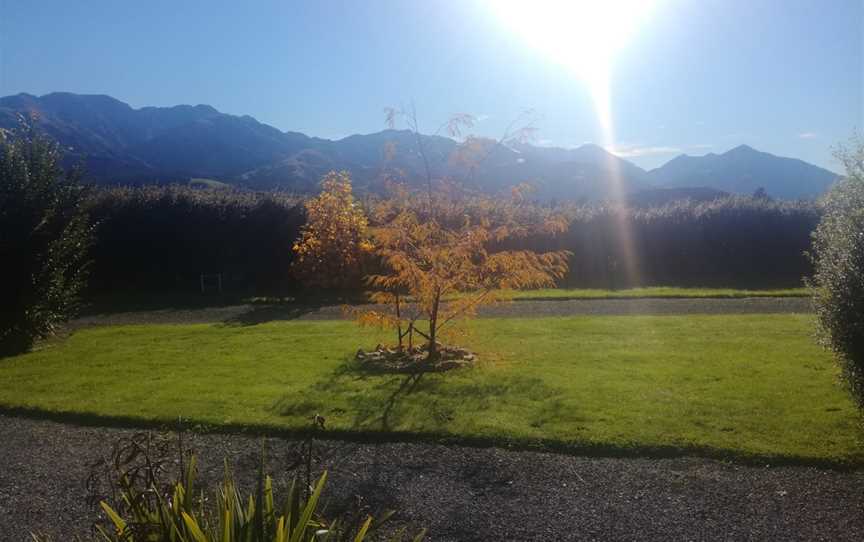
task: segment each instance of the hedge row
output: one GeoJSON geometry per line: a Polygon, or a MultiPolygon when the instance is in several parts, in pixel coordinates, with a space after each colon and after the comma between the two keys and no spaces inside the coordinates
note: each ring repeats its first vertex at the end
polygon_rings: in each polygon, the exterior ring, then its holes
{"type": "MultiPolygon", "coordinates": [[[[704,203],[682,202],[655,208],[633,209],[611,206],[587,206],[577,209],[569,232],[554,238],[536,238],[520,241],[519,246],[537,249],[566,249],[572,251],[571,269],[561,286],[617,288],[651,285],[762,287],[796,286],[813,271],[805,253],[821,214],[820,206],[811,202],[777,202],[765,199],[736,197],[704,203]]],[[[291,247],[305,219],[301,200],[286,194],[203,190],[180,187],[148,187],[98,190],[91,199],[90,212],[98,224],[91,281],[93,290],[197,290],[201,273],[222,273],[225,289],[271,293],[296,288],[288,272],[292,254],[291,247]]]]}
{"type": "Polygon", "coordinates": [[[753,287],[775,287],[800,286],[803,277],[812,274],[812,267],[805,254],[811,243],[810,237],[820,220],[821,208],[813,202],[781,202],[745,197],[732,197],[711,202],[697,203],[682,202],[649,209],[623,209],[619,207],[583,208],[577,215],[566,235],[551,244],[572,251],[570,270],[564,285],[570,287],[596,287],[613,288],[654,285],[753,287]]]}
{"type": "Polygon", "coordinates": [[[162,187],[140,187],[96,190],[90,202],[91,219],[97,223],[96,242],[92,252],[91,290],[98,292],[107,290],[192,291],[198,288],[201,274],[222,273],[225,288],[231,290],[256,288],[271,291],[291,286],[288,271],[292,255],[291,247],[305,219],[302,205],[298,199],[286,194],[240,191],[202,190],[178,186],[162,187]]]}

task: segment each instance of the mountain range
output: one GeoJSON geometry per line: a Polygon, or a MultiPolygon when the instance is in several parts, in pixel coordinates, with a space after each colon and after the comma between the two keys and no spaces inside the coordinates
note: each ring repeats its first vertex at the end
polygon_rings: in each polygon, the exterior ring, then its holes
{"type": "Polygon", "coordinates": [[[316,191],[322,174],[334,169],[350,171],[357,190],[380,190],[386,177],[398,176],[412,183],[426,178],[421,144],[434,176],[448,175],[463,179],[486,191],[499,191],[524,181],[535,185],[539,198],[598,199],[618,198],[642,192],[656,194],[749,194],[761,187],[771,196],[787,199],[818,197],[838,178],[835,173],[797,159],[779,157],[742,145],[724,153],[699,156],[682,155],[649,172],[590,143],[573,149],[535,146],[525,143],[487,144],[474,162],[454,159],[463,144],[449,138],[392,130],[334,140],[311,137],[297,132],[284,132],[248,116],[228,115],[208,105],[134,108],[110,96],[57,92],[38,97],[26,93],[0,98],[0,129],[13,130],[20,127],[22,117],[59,142],[64,150],[66,165],[83,164],[93,182],[126,184],[184,182],[197,177],[255,189],[283,189],[301,193],[316,191]]]}

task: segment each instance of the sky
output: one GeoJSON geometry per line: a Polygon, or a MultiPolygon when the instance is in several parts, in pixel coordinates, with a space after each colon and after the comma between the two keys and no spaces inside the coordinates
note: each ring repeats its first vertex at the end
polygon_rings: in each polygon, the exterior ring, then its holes
{"type": "Polygon", "coordinates": [[[230,114],[248,115],[278,128],[331,139],[384,129],[384,107],[415,105],[422,132],[432,132],[454,113],[470,113],[477,119],[472,134],[498,138],[525,110],[533,110],[537,145],[573,147],[592,141],[645,168],[655,168],[679,154],[721,153],[742,143],[781,156],[792,156],[839,172],[832,150],[864,127],[864,0],[656,0],[647,9],[628,0],[599,18],[592,3],[565,12],[547,0],[525,2],[533,11],[513,17],[507,1],[479,0],[145,1],[90,0],[82,2],[35,0],[0,0],[0,95],[62,91],[109,95],[137,107],[204,103],[230,114]],[[604,108],[597,99],[597,58],[604,69],[604,108]],[[593,80],[580,67],[593,59],[593,80]]]}

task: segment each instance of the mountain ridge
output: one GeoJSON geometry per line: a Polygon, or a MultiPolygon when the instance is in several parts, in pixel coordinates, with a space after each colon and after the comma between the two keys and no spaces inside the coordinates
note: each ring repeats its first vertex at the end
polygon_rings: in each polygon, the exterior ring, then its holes
{"type": "Polygon", "coordinates": [[[704,186],[733,193],[752,193],[762,187],[771,195],[791,199],[812,197],[825,192],[840,176],[835,173],[795,158],[782,157],[758,150],[746,144],[742,144],[719,154],[711,153],[701,156],[679,155],[660,167],[648,171],[649,178],[658,186],[665,188],[676,188],[704,186]],[[773,176],[782,178],[782,185],[771,181],[773,176]]]}
{"type": "MultiPolygon", "coordinates": [[[[15,129],[21,116],[34,116],[34,125],[59,142],[66,152],[66,164],[83,163],[93,180],[102,183],[186,182],[189,178],[209,178],[257,189],[281,188],[300,192],[314,192],[322,175],[332,169],[349,169],[359,190],[380,190],[384,176],[401,176],[411,183],[425,176],[415,134],[406,130],[384,130],[369,134],[355,134],[332,140],[276,128],[247,115],[230,115],[206,104],[135,108],[109,95],[56,92],[40,96],[24,93],[0,98],[0,128],[15,129]]],[[[447,137],[420,135],[426,153],[433,165],[433,174],[466,177],[482,190],[497,191],[527,180],[538,186],[538,196],[546,198],[591,199],[617,198],[644,190],[701,186],[734,193],[751,193],[759,186],[778,197],[813,197],[824,191],[837,175],[797,159],[777,157],[742,144],[721,154],[709,153],[703,156],[679,155],[660,167],[647,171],[593,143],[574,148],[544,147],[521,143],[493,147],[479,164],[470,167],[450,160],[461,143],[447,137]],[[778,172],[786,178],[778,180],[778,172]]]]}

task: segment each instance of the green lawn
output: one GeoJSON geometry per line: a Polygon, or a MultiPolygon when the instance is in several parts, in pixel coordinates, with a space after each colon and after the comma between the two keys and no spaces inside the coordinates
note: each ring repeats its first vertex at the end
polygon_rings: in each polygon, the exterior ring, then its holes
{"type": "Polygon", "coordinates": [[[188,184],[195,187],[215,189],[231,189],[232,187],[230,184],[219,181],[213,179],[205,178],[189,178],[188,184]]]}
{"type": "Polygon", "coordinates": [[[617,290],[593,289],[569,289],[563,288],[515,291],[510,293],[511,299],[593,299],[616,298],[735,298],[758,297],[806,297],[810,295],[807,288],[768,289],[755,290],[724,288],[693,288],[671,287],[645,287],[617,290]]]}
{"type": "MultiPolygon", "coordinates": [[[[368,303],[368,297],[361,291],[344,292],[320,291],[313,290],[290,296],[252,296],[232,294],[202,296],[200,292],[168,293],[113,292],[109,295],[97,296],[88,300],[87,314],[104,314],[130,311],[193,308],[249,303],[265,305],[270,304],[295,303],[307,305],[335,304],[357,304],[368,303]]],[[[557,288],[504,292],[505,297],[517,300],[526,300],[634,298],[734,298],[757,297],[806,297],[810,295],[806,288],[769,289],[754,290],[723,288],[646,287],[618,290],[596,289],[575,289],[557,288]]]]}
{"type": "Polygon", "coordinates": [[[328,429],[351,432],[394,432],[494,442],[628,453],[679,450],[725,456],[861,463],[859,417],[838,381],[829,356],[811,341],[812,316],[805,315],[642,316],[475,320],[461,341],[479,351],[483,363],[477,368],[423,377],[410,392],[401,389],[405,376],[363,374],[346,361],[359,346],[372,347],[382,336],[345,321],[273,322],[251,326],[205,325],[148,325],[86,329],[25,356],[0,360],[0,406],[173,423],[181,416],[193,422],[293,429],[306,427],[312,413],[325,415],[328,429]]]}

